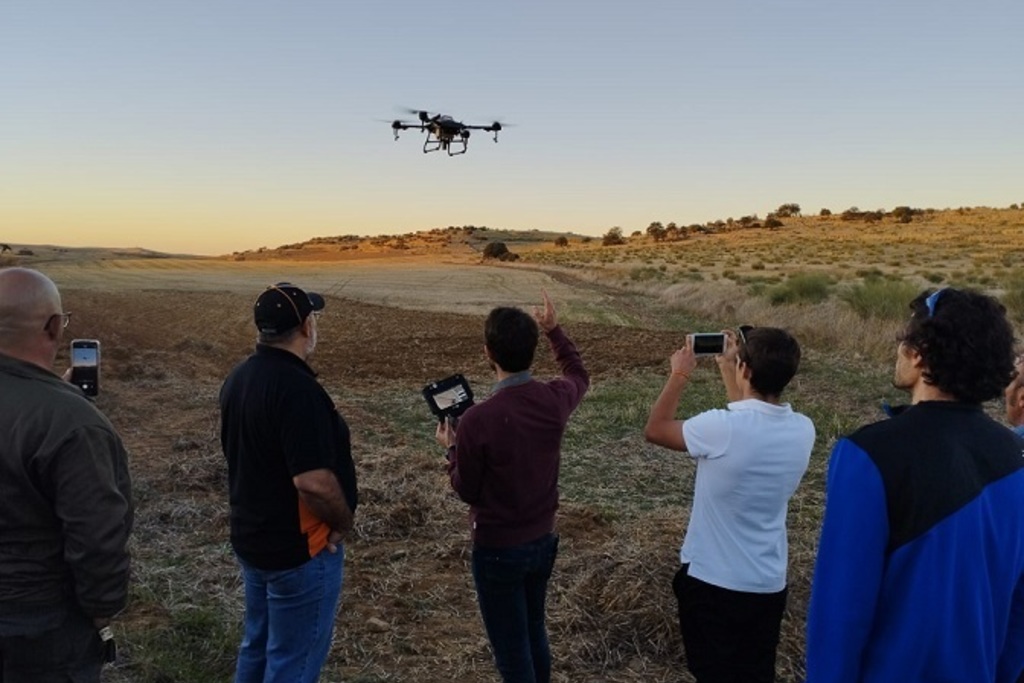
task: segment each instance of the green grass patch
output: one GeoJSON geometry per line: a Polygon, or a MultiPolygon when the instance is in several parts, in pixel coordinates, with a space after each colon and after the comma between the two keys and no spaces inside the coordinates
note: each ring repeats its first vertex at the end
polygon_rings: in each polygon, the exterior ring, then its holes
{"type": "Polygon", "coordinates": [[[914,284],[901,279],[871,277],[842,294],[841,298],[863,318],[878,318],[890,320],[899,320],[907,317],[909,313],[908,305],[921,290],[914,284]]]}
{"type": "Polygon", "coordinates": [[[1024,271],[1017,271],[1004,283],[1005,291],[1001,299],[1011,319],[1018,323],[1024,323],[1024,271]]]}
{"type": "MultiPolygon", "coordinates": [[[[643,432],[650,409],[664,385],[665,373],[646,373],[641,375],[609,379],[593,385],[571,420],[564,438],[560,486],[565,499],[595,508],[610,519],[634,518],[661,507],[688,503],[692,490],[692,460],[684,454],[648,444],[644,441],[643,432]]],[[[677,415],[682,419],[713,407],[725,406],[726,397],[716,368],[702,364],[684,391],[677,415]]]]}
{"type": "Polygon", "coordinates": [[[795,273],[785,281],[767,290],[768,301],[773,305],[809,303],[817,303],[828,299],[833,282],[828,275],[821,273],[795,273]]]}
{"type": "Polygon", "coordinates": [[[119,641],[119,661],[110,678],[138,683],[167,683],[173,681],[229,681],[234,668],[241,635],[240,622],[229,618],[221,606],[194,606],[174,608],[167,618],[147,624],[135,624],[128,638],[117,636],[119,641]]]}

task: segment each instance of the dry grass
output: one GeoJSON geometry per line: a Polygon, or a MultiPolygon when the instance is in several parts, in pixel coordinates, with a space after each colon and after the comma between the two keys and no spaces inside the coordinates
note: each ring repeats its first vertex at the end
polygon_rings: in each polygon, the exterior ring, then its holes
{"type": "MultiPolygon", "coordinates": [[[[771,306],[746,283],[712,275],[715,268],[738,267],[713,256],[714,239],[692,241],[708,246],[691,259],[713,261],[703,280],[622,280],[640,261],[590,268],[533,264],[502,268],[421,260],[324,264],[121,258],[85,263],[68,257],[41,265],[64,289],[66,309],[74,311],[72,335],[103,340],[104,384],[98,405],[112,418],[129,447],[138,508],[131,605],[118,624],[124,659],[109,679],[119,682],[227,681],[233,668],[242,609],[241,586],[227,539],[225,469],[219,447],[216,395],[223,377],[252,347],[250,308],[255,293],[268,282],[286,278],[330,293],[315,364],[325,385],[350,423],[363,496],[354,537],[348,545],[343,606],[324,681],[496,681],[472,592],[464,506],[450,494],[419,389],[425,382],[459,369],[485,394],[490,372],[480,353],[482,312],[495,303],[532,304],[541,285],[551,291],[593,374],[593,387],[567,433],[562,476],[561,549],[548,604],[557,682],[686,681],[670,583],[692,496],[692,465],[685,458],[645,445],[639,431],[681,332],[747,323],[788,327],[807,349],[801,372],[788,392],[789,401],[813,418],[819,433],[810,469],[790,508],[790,600],[779,653],[779,680],[803,680],[803,629],[821,515],[827,453],[838,436],[878,416],[879,401],[896,398],[887,384],[895,323],[861,318],[836,296],[816,305],[771,306]]],[[[680,410],[691,414],[725,400],[711,367],[697,371],[680,410]]],[[[813,258],[784,243],[763,254],[731,255],[744,261],[813,258]]],[[[968,245],[956,264],[978,264],[991,250],[950,234],[951,245],[968,245]]],[[[758,235],[744,233],[742,249],[753,249],[758,235]]],[[[541,353],[538,374],[555,371],[541,353]]],[[[1013,224],[1006,239],[1020,240],[1013,224]]],[[[570,254],[589,249],[573,243],[570,254]]]]}

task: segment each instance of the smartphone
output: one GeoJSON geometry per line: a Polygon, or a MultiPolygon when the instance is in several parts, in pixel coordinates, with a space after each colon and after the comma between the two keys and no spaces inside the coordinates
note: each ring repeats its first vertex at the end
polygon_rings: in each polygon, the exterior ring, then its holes
{"type": "Polygon", "coordinates": [[[94,397],[98,395],[99,387],[100,363],[100,341],[93,339],[74,339],[71,343],[71,383],[79,386],[87,396],[94,397]]]}
{"type": "Polygon", "coordinates": [[[696,356],[706,356],[723,354],[725,350],[726,338],[725,333],[695,333],[687,336],[692,340],[692,348],[696,356]]]}

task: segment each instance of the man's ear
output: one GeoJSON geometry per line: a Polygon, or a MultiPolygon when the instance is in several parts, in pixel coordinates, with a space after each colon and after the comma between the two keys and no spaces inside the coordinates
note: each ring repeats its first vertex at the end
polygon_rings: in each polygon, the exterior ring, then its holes
{"type": "Polygon", "coordinates": [[[53,316],[48,321],[44,329],[49,339],[54,342],[58,342],[63,329],[62,324],[62,318],[59,316],[53,316]]]}
{"type": "Polygon", "coordinates": [[[1020,409],[1024,410],[1024,383],[1022,383],[1017,385],[1016,390],[1012,393],[1011,397],[1012,403],[1020,409]]]}
{"type": "Polygon", "coordinates": [[[914,368],[919,369],[923,366],[923,357],[916,347],[911,346],[904,342],[901,342],[898,347],[897,351],[909,361],[914,368]]]}
{"type": "Polygon", "coordinates": [[[743,379],[749,382],[752,375],[752,371],[750,365],[740,360],[738,368],[743,379]]]}

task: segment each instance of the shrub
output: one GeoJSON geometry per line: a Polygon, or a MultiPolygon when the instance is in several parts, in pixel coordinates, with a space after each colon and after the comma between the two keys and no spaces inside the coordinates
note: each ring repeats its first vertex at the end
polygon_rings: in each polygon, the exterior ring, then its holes
{"type": "Polygon", "coordinates": [[[876,267],[873,267],[869,269],[858,269],[856,272],[856,276],[864,278],[880,278],[884,276],[884,272],[876,267]]]}
{"type": "Polygon", "coordinates": [[[815,303],[820,302],[828,298],[830,288],[832,284],[831,278],[823,273],[795,273],[784,282],[771,288],[767,292],[769,301],[772,305],[802,303],[815,303]]]}
{"type": "Polygon", "coordinates": [[[877,277],[871,277],[846,292],[840,297],[846,302],[863,318],[875,318],[893,320],[901,320],[907,317],[909,313],[908,305],[920,291],[920,287],[901,279],[892,279],[877,277]]]}
{"type": "MultiPolygon", "coordinates": [[[[655,241],[659,242],[665,239],[668,233],[667,228],[663,226],[660,222],[652,222],[646,230],[647,234],[655,241]]],[[[674,224],[670,224],[674,226],[674,224]]]]}
{"type": "Polygon", "coordinates": [[[602,239],[602,246],[613,246],[625,244],[626,240],[623,236],[621,227],[611,227],[602,239]]]}
{"type": "Polygon", "coordinates": [[[828,209],[826,208],[822,208],[819,213],[820,216],[824,217],[831,216],[832,212],[828,209]]]}
{"type": "Polygon", "coordinates": [[[561,235],[554,240],[554,245],[560,247],[567,247],[569,243],[568,239],[565,235],[561,235]]]}
{"type": "Polygon", "coordinates": [[[893,209],[891,213],[896,220],[901,223],[907,223],[911,222],[914,215],[919,215],[923,214],[923,211],[919,209],[915,209],[908,206],[898,206],[893,209]]]}
{"type": "Polygon", "coordinates": [[[642,267],[640,268],[633,268],[629,274],[630,279],[634,281],[645,281],[658,279],[662,279],[665,275],[661,271],[652,267],[642,267]]]}
{"type": "Polygon", "coordinates": [[[775,229],[784,225],[782,221],[774,217],[770,217],[765,220],[764,227],[770,229],[775,229]]]}
{"type": "Polygon", "coordinates": [[[483,251],[483,256],[485,259],[492,258],[502,260],[506,260],[506,255],[510,253],[505,243],[501,242],[490,242],[485,247],[483,251]]]}

